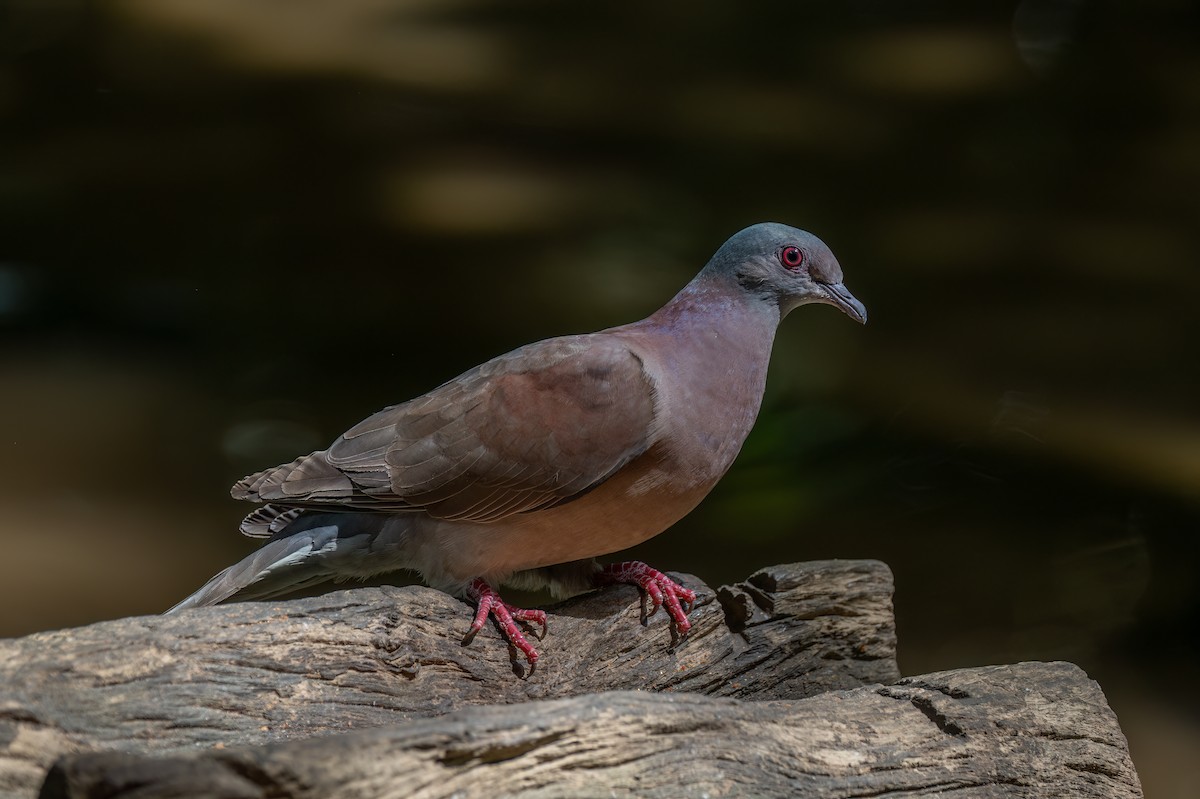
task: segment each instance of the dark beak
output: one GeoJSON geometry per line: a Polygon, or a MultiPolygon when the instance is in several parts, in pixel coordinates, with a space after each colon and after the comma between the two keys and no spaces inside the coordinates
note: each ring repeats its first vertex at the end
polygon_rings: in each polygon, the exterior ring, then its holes
{"type": "Polygon", "coordinates": [[[836,306],[849,316],[863,325],[867,322],[867,313],[864,305],[851,294],[844,284],[840,283],[821,284],[825,291],[828,303],[836,306]]]}

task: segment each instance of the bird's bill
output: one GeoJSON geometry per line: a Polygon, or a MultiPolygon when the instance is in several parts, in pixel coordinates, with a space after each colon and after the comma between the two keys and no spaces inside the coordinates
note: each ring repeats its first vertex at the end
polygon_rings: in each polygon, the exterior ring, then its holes
{"type": "Polygon", "coordinates": [[[828,303],[837,307],[853,319],[864,325],[867,320],[867,312],[864,305],[850,293],[844,284],[840,283],[821,284],[825,291],[828,303]]]}

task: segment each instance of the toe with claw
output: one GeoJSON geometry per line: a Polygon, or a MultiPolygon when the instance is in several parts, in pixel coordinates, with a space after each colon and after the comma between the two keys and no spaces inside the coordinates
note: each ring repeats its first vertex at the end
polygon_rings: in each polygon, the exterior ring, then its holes
{"type": "Polygon", "coordinates": [[[646,622],[660,607],[664,607],[672,622],[672,633],[678,635],[678,643],[685,641],[691,626],[686,614],[691,611],[696,600],[695,592],[677,583],[666,575],[639,561],[627,561],[606,566],[595,575],[597,587],[619,583],[629,583],[637,586],[643,591],[642,610],[642,622],[646,622]],[[651,607],[647,613],[647,599],[651,607]]]}
{"type": "Polygon", "coordinates": [[[528,641],[518,622],[540,641],[545,637],[547,630],[547,618],[544,611],[518,608],[503,601],[495,590],[483,579],[475,579],[468,588],[467,595],[478,604],[475,617],[463,641],[464,646],[471,642],[490,616],[495,619],[503,635],[514,647],[522,652],[529,664],[531,675],[539,657],[537,650],[528,641]],[[535,625],[540,627],[540,633],[535,632],[535,625]]]}

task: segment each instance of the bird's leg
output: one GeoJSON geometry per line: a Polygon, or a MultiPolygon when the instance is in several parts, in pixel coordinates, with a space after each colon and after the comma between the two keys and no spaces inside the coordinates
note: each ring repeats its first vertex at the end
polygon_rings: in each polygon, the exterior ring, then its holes
{"type": "Polygon", "coordinates": [[[680,585],[666,575],[639,561],[628,561],[604,566],[594,577],[595,585],[601,586],[619,583],[631,583],[643,590],[642,615],[643,624],[660,608],[664,605],[681,640],[686,638],[691,626],[686,614],[692,609],[696,599],[695,592],[680,585]],[[647,596],[652,606],[648,613],[645,606],[647,596]]]}
{"type": "Polygon", "coordinates": [[[512,606],[502,600],[496,591],[484,579],[475,579],[468,588],[467,595],[477,603],[477,610],[473,621],[463,640],[463,645],[469,644],[485,623],[489,615],[495,618],[505,638],[524,654],[530,665],[531,674],[539,656],[538,652],[528,641],[518,625],[518,620],[532,633],[534,624],[540,625],[541,633],[537,636],[539,640],[545,637],[547,630],[547,618],[544,611],[523,609],[512,606]]]}

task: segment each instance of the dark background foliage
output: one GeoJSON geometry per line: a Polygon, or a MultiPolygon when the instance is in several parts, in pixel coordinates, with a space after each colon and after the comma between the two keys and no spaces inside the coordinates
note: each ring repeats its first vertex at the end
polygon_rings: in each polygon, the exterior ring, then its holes
{"type": "Polygon", "coordinates": [[[872,321],[861,329],[827,308],[803,308],[782,325],[763,414],[735,469],[696,513],[634,554],[719,585],[772,562],[831,557],[881,557],[896,571],[902,666],[906,672],[1024,659],[1070,658],[1102,682],[1129,735],[1149,796],[1194,797],[1200,789],[1200,708],[1185,681],[1194,678],[1200,628],[1200,441],[1197,290],[1200,286],[1200,15],[1192,3],[1163,1],[610,3],[359,0],[270,2],[236,0],[0,1],[0,543],[0,633],[10,635],[163,609],[253,546],[235,533],[243,511],[225,492],[237,477],[320,447],[369,412],[420,393],[486,358],[532,339],[628,322],[660,306],[732,231],[767,218],[809,228],[831,244],[872,321]]]}

